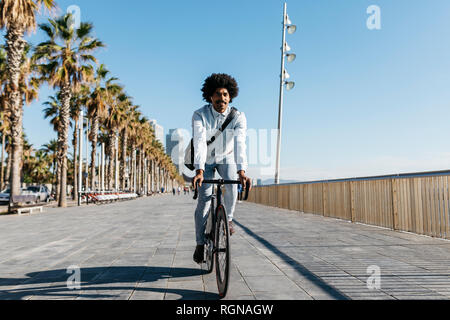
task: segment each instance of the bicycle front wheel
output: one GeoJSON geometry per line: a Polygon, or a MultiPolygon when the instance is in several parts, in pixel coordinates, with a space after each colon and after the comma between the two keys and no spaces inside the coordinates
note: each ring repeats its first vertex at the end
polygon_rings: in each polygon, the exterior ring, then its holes
{"type": "Polygon", "coordinates": [[[206,269],[207,273],[211,273],[213,269],[214,261],[214,240],[215,230],[213,230],[214,225],[214,221],[213,219],[215,218],[214,211],[214,197],[211,201],[211,205],[209,213],[205,230],[205,237],[206,239],[204,256],[205,256],[206,269]]]}
{"type": "Polygon", "coordinates": [[[222,205],[217,208],[216,217],[217,217],[215,234],[216,248],[215,260],[216,268],[216,275],[219,294],[221,298],[225,297],[227,292],[229,279],[230,254],[229,231],[228,221],[225,209],[222,205]]]}

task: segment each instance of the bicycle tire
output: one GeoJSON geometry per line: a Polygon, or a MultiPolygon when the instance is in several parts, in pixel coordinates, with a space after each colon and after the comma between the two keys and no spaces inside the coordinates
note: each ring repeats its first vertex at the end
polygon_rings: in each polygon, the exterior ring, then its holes
{"type": "Polygon", "coordinates": [[[229,226],[225,209],[222,205],[217,208],[216,216],[217,218],[215,226],[215,236],[216,250],[215,254],[216,274],[217,284],[220,298],[225,297],[228,289],[229,278],[230,260],[229,226]]]}
{"type": "Polygon", "coordinates": [[[206,242],[204,248],[204,252],[206,268],[207,273],[211,273],[213,269],[214,265],[214,232],[213,228],[214,224],[213,222],[214,216],[213,211],[214,213],[214,200],[212,199],[211,207],[210,210],[209,214],[205,231],[206,231],[205,238],[206,238],[206,242]]]}

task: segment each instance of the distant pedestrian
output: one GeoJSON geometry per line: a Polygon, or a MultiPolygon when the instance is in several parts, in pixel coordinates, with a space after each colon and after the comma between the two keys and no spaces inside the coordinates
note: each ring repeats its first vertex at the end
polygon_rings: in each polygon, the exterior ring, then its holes
{"type": "Polygon", "coordinates": [[[176,190],[173,186],[173,194],[175,197],[176,190]]]}
{"type": "Polygon", "coordinates": [[[243,189],[242,184],[239,184],[238,187],[238,203],[241,203],[242,201],[242,195],[243,189]]]}
{"type": "Polygon", "coordinates": [[[181,189],[180,185],[178,188],[178,195],[180,195],[181,189]]]}

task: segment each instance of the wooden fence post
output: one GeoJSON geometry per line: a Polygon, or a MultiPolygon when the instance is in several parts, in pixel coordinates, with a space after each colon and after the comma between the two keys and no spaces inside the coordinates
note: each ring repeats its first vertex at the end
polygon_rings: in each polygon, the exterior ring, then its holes
{"type": "Polygon", "coordinates": [[[326,215],[327,209],[328,204],[327,199],[328,185],[325,181],[323,184],[322,182],[322,189],[323,207],[323,216],[328,216],[326,215]]]}
{"type": "Polygon", "coordinates": [[[350,185],[351,193],[350,191],[351,203],[351,222],[355,222],[355,181],[350,181],[350,185]]]}
{"type": "Polygon", "coordinates": [[[397,183],[397,179],[390,179],[391,181],[392,196],[393,206],[393,228],[394,230],[398,230],[398,199],[397,188],[398,190],[397,183]]]}

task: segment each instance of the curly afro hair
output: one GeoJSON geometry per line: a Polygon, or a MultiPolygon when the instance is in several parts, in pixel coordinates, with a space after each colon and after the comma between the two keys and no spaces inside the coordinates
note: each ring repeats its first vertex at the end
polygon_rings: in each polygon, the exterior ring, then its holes
{"type": "Polygon", "coordinates": [[[201,90],[203,92],[203,96],[204,100],[208,102],[212,102],[211,97],[218,88],[226,88],[230,96],[230,104],[234,98],[238,96],[239,89],[236,80],[228,74],[218,74],[214,73],[206,79],[201,90]]]}

